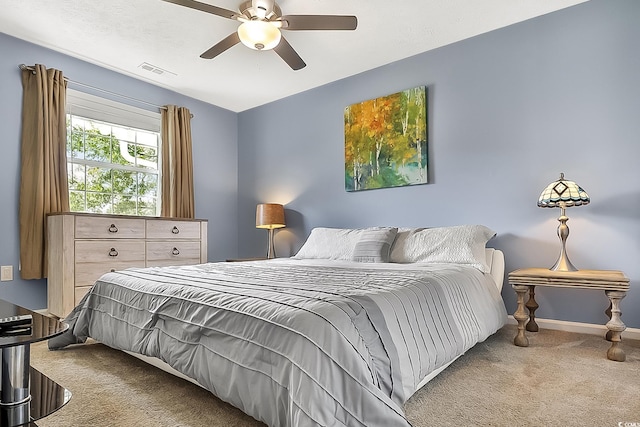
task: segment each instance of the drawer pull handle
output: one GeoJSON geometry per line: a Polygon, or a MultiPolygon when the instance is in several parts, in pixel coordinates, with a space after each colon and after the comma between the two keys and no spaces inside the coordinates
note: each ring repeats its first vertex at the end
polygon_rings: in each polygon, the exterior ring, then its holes
{"type": "Polygon", "coordinates": [[[174,234],[178,234],[179,232],[179,228],[178,230],[177,226],[174,226],[171,231],[174,234]]]}
{"type": "Polygon", "coordinates": [[[111,224],[109,228],[108,229],[109,232],[112,233],[117,233],[118,231],[118,229],[115,224],[111,224]]]}
{"type": "Polygon", "coordinates": [[[180,254],[180,251],[176,248],[174,247],[172,251],[172,254],[176,256],[180,254]]]}
{"type": "Polygon", "coordinates": [[[111,257],[116,257],[118,256],[118,252],[115,248],[111,248],[108,254],[111,257]]]}

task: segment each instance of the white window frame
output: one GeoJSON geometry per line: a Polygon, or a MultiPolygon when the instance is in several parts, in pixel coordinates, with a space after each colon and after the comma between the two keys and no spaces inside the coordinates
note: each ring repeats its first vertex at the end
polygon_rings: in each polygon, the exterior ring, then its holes
{"type": "MultiPolygon", "coordinates": [[[[72,89],[67,89],[66,106],[67,114],[120,126],[160,133],[161,127],[161,114],[156,111],[151,111],[72,89]]],[[[161,147],[161,141],[158,139],[158,187],[156,209],[156,216],[160,216],[161,206],[161,184],[162,180],[161,147]]],[[[89,166],[101,166],[105,163],[86,160],[82,162],[89,166]]]]}

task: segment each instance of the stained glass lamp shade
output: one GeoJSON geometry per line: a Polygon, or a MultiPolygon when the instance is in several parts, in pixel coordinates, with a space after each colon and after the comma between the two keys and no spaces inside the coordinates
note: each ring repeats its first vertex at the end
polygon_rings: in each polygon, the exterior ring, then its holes
{"type": "Polygon", "coordinates": [[[567,255],[566,248],[566,241],[569,234],[569,229],[567,225],[568,218],[565,214],[565,208],[569,207],[586,205],[590,203],[590,197],[581,187],[574,182],[564,179],[564,174],[561,172],[559,180],[553,182],[546,187],[541,194],[538,201],[538,206],[553,208],[557,207],[561,208],[561,214],[558,220],[560,223],[557,232],[562,244],[561,253],[556,263],[550,269],[556,271],[576,271],[578,270],[570,261],[567,255]]]}

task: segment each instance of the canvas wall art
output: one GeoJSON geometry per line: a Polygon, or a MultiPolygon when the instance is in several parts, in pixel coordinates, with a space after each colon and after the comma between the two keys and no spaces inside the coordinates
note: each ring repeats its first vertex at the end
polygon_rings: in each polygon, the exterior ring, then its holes
{"type": "Polygon", "coordinates": [[[354,191],[424,184],[428,183],[426,97],[426,86],[420,86],[408,90],[351,105],[345,108],[344,115],[345,143],[345,190],[354,191]]]}

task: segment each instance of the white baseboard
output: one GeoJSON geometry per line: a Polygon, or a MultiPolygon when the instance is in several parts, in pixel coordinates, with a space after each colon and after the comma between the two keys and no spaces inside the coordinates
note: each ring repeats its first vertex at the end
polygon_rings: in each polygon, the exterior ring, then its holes
{"type": "MultiPolygon", "coordinates": [[[[608,329],[603,325],[575,322],[538,318],[536,317],[535,322],[542,328],[569,332],[590,334],[597,335],[605,334],[608,329]]],[[[640,329],[636,328],[627,328],[622,334],[623,339],[627,339],[640,340],[640,329]]],[[[509,314],[507,323],[510,324],[517,325],[517,321],[509,314]]]]}

